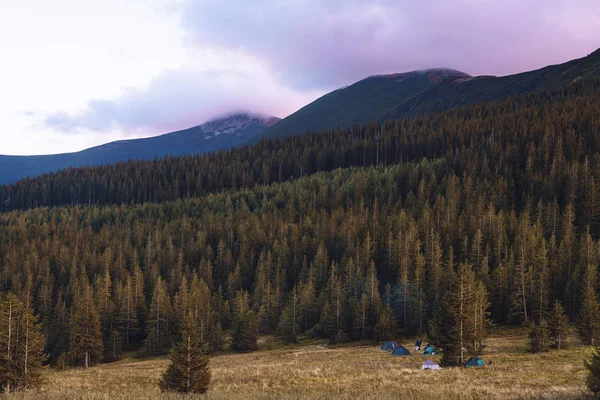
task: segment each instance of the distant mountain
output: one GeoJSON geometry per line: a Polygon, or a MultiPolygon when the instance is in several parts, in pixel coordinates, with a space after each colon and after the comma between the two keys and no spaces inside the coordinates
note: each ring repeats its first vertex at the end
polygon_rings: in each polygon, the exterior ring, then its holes
{"type": "Polygon", "coordinates": [[[187,129],[150,138],[117,141],[77,152],[53,155],[31,156],[12,156],[0,155],[0,184],[13,182],[22,178],[66,168],[70,166],[97,165],[106,164],[133,159],[150,159],[172,155],[176,156],[180,155],[201,153],[229,148],[246,143],[277,122],[279,118],[268,116],[244,114],[235,114],[207,122],[201,125],[187,129]]]}
{"type": "Polygon", "coordinates": [[[415,96],[400,103],[392,110],[382,115],[379,120],[394,119],[457,108],[471,104],[502,99],[530,93],[544,89],[549,89],[569,84],[583,78],[593,76],[600,77],[600,49],[586,57],[528,72],[501,77],[487,76],[471,77],[444,81],[415,96]]]}
{"type": "Polygon", "coordinates": [[[356,122],[383,122],[388,119],[397,119],[452,109],[479,102],[492,101],[568,84],[582,78],[592,76],[600,76],[600,49],[586,57],[528,72],[503,77],[483,76],[472,77],[465,73],[449,69],[435,69],[397,74],[369,77],[352,85],[327,94],[275,124],[264,132],[264,137],[272,137],[349,126],[356,122]]]}
{"type": "Polygon", "coordinates": [[[426,91],[430,88],[444,82],[462,78],[469,78],[469,74],[449,69],[431,69],[426,70],[386,75],[371,76],[347,87],[339,89],[327,94],[280,121],[265,131],[264,135],[268,137],[322,130],[331,128],[346,127],[356,123],[366,123],[377,120],[385,113],[404,101],[426,91]]]}

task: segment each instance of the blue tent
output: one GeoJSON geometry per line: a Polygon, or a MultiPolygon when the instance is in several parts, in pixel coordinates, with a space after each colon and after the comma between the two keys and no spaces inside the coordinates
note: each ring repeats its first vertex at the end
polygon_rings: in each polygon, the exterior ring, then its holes
{"type": "Polygon", "coordinates": [[[404,347],[400,345],[400,346],[393,350],[392,355],[397,356],[410,356],[411,354],[409,350],[404,347]]]}
{"type": "Polygon", "coordinates": [[[398,346],[397,342],[393,341],[385,341],[381,347],[382,350],[393,350],[398,347],[398,346]]]}
{"type": "Polygon", "coordinates": [[[428,345],[423,353],[424,356],[435,355],[439,354],[438,353],[433,345],[428,345]]]}
{"type": "Polygon", "coordinates": [[[464,367],[481,367],[486,365],[485,363],[481,358],[477,357],[471,357],[470,359],[465,362],[464,367]]]}

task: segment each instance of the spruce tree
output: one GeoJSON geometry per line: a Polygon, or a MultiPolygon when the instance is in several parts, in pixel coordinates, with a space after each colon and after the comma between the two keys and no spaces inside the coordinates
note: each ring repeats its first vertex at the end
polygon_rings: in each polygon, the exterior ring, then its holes
{"type": "Polygon", "coordinates": [[[86,369],[89,365],[99,360],[103,350],[103,346],[100,319],[95,306],[92,295],[91,290],[86,278],[82,278],[80,296],[75,298],[73,315],[72,317],[70,339],[70,347],[69,351],[71,360],[76,363],[82,363],[86,369]]]}
{"type": "Polygon", "coordinates": [[[595,265],[589,264],[586,270],[584,279],[583,298],[583,303],[578,315],[577,324],[577,329],[583,343],[592,346],[597,342],[600,337],[600,305],[597,298],[596,290],[597,271],[595,265]]]}
{"type": "Polygon", "coordinates": [[[598,346],[592,354],[590,359],[585,361],[585,365],[589,372],[586,380],[587,386],[594,394],[600,398],[600,346],[598,346]]]}
{"type": "Polygon", "coordinates": [[[529,338],[530,342],[529,344],[531,352],[536,353],[546,352],[549,350],[551,342],[550,332],[547,321],[543,318],[538,325],[532,324],[530,329],[529,338]]]}
{"type": "Polygon", "coordinates": [[[387,340],[391,340],[395,338],[397,329],[395,317],[392,309],[388,306],[386,306],[379,315],[377,323],[374,329],[375,331],[376,339],[379,341],[387,340]]]}
{"type": "Polygon", "coordinates": [[[295,343],[298,341],[297,334],[299,330],[298,323],[298,314],[299,308],[297,292],[296,288],[294,288],[286,305],[281,314],[277,331],[277,335],[284,340],[295,343]]]}
{"type": "Polygon", "coordinates": [[[169,358],[171,363],[163,375],[159,385],[162,391],[175,391],[183,393],[205,393],[208,389],[211,377],[211,373],[209,367],[209,360],[204,351],[198,332],[198,328],[192,313],[190,311],[186,318],[180,333],[181,339],[169,352],[169,358]]]}
{"type": "Polygon", "coordinates": [[[564,349],[566,341],[568,327],[569,321],[564,308],[561,303],[557,300],[554,304],[552,308],[552,312],[550,316],[548,321],[550,337],[552,342],[552,347],[559,350],[564,349]]]}
{"type": "Polygon", "coordinates": [[[231,345],[232,349],[245,352],[257,350],[258,325],[256,316],[249,306],[248,295],[247,291],[239,291],[235,301],[232,324],[232,330],[231,334],[232,338],[231,345]]]}

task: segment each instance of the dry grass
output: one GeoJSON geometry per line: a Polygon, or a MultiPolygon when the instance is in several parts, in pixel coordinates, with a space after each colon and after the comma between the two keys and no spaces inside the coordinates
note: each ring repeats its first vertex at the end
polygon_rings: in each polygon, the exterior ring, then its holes
{"type": "MultiPolygon", "coordinates": [[[[586,374],[582,361],[588,349],[574,344],[567,350],[539,355],[526,353],[526,341],[524,333],[512,331],[490,338],[484,360],[493,359],[493,365],[477,369],[457,369],[438,371],[423,371],[419,368],[426,357],[416,355],[409,357],[394,357],[373,345],[345,347],[330,347],[320,344],[264,351],[248,354],[228,354],[211,358],[213,376],[212,387],[206,399],[355,399],[379,399],[386,398],[411,399],[572,399],[585,399],[587,395],[584,384],[586,374]]],[[[180,396],[161,394],[157,386],[158,379],[167,364],[166,358],[139,361],[128,359],[116,363],[94,367],[88,370],[74,369],[61,371],[46,370],[46,384],[39,390],[10,395],[9,399],[37,400],[50,399],[176,399],[180,396]]]]}

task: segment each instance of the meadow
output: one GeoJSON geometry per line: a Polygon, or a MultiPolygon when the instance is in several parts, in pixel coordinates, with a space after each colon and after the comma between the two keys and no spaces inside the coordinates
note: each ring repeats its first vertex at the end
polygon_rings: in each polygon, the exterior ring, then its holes
{"type": "MultiPolygon", "coordinates": [[[[211,358],[213,381],[206,399],[371,399],[393,398],[400,399],[503,399],[591,399],[584,385],[586,373],[583,361],[590,349],[580,345],[574,336],[569,339],[569,349],[540,354],[527,353],[527,334],[522,330],[503,330],[488,339],[484,361],[492,360],[494,364],[478,369],[457,368],[439,371],[424,371],[419,368],[427,357],[419,355],[404,357],[392,356],[372,343],[362,343],[349,346],[331,346],[323,342],[309,342],[293,346],[278,346],[272,338],[261,338],[261,351],[245,354],[224,353],[211,358]]],[[[63,371],[44,369],[45,384],[39,389],[17,393],[6,397],[11,400],[76,399],[177,399],[178,395],[161,393],[158,388],[159,377],[168,364],[166,357],[143,360],[129,358],[113,363],[96,366],[88,369],[73,368],[63,371]]],[[[401,342],[412,351],[412,341],[401,342]]],[[[436,362],[440,356],[428,357],[436,362]]]]}

